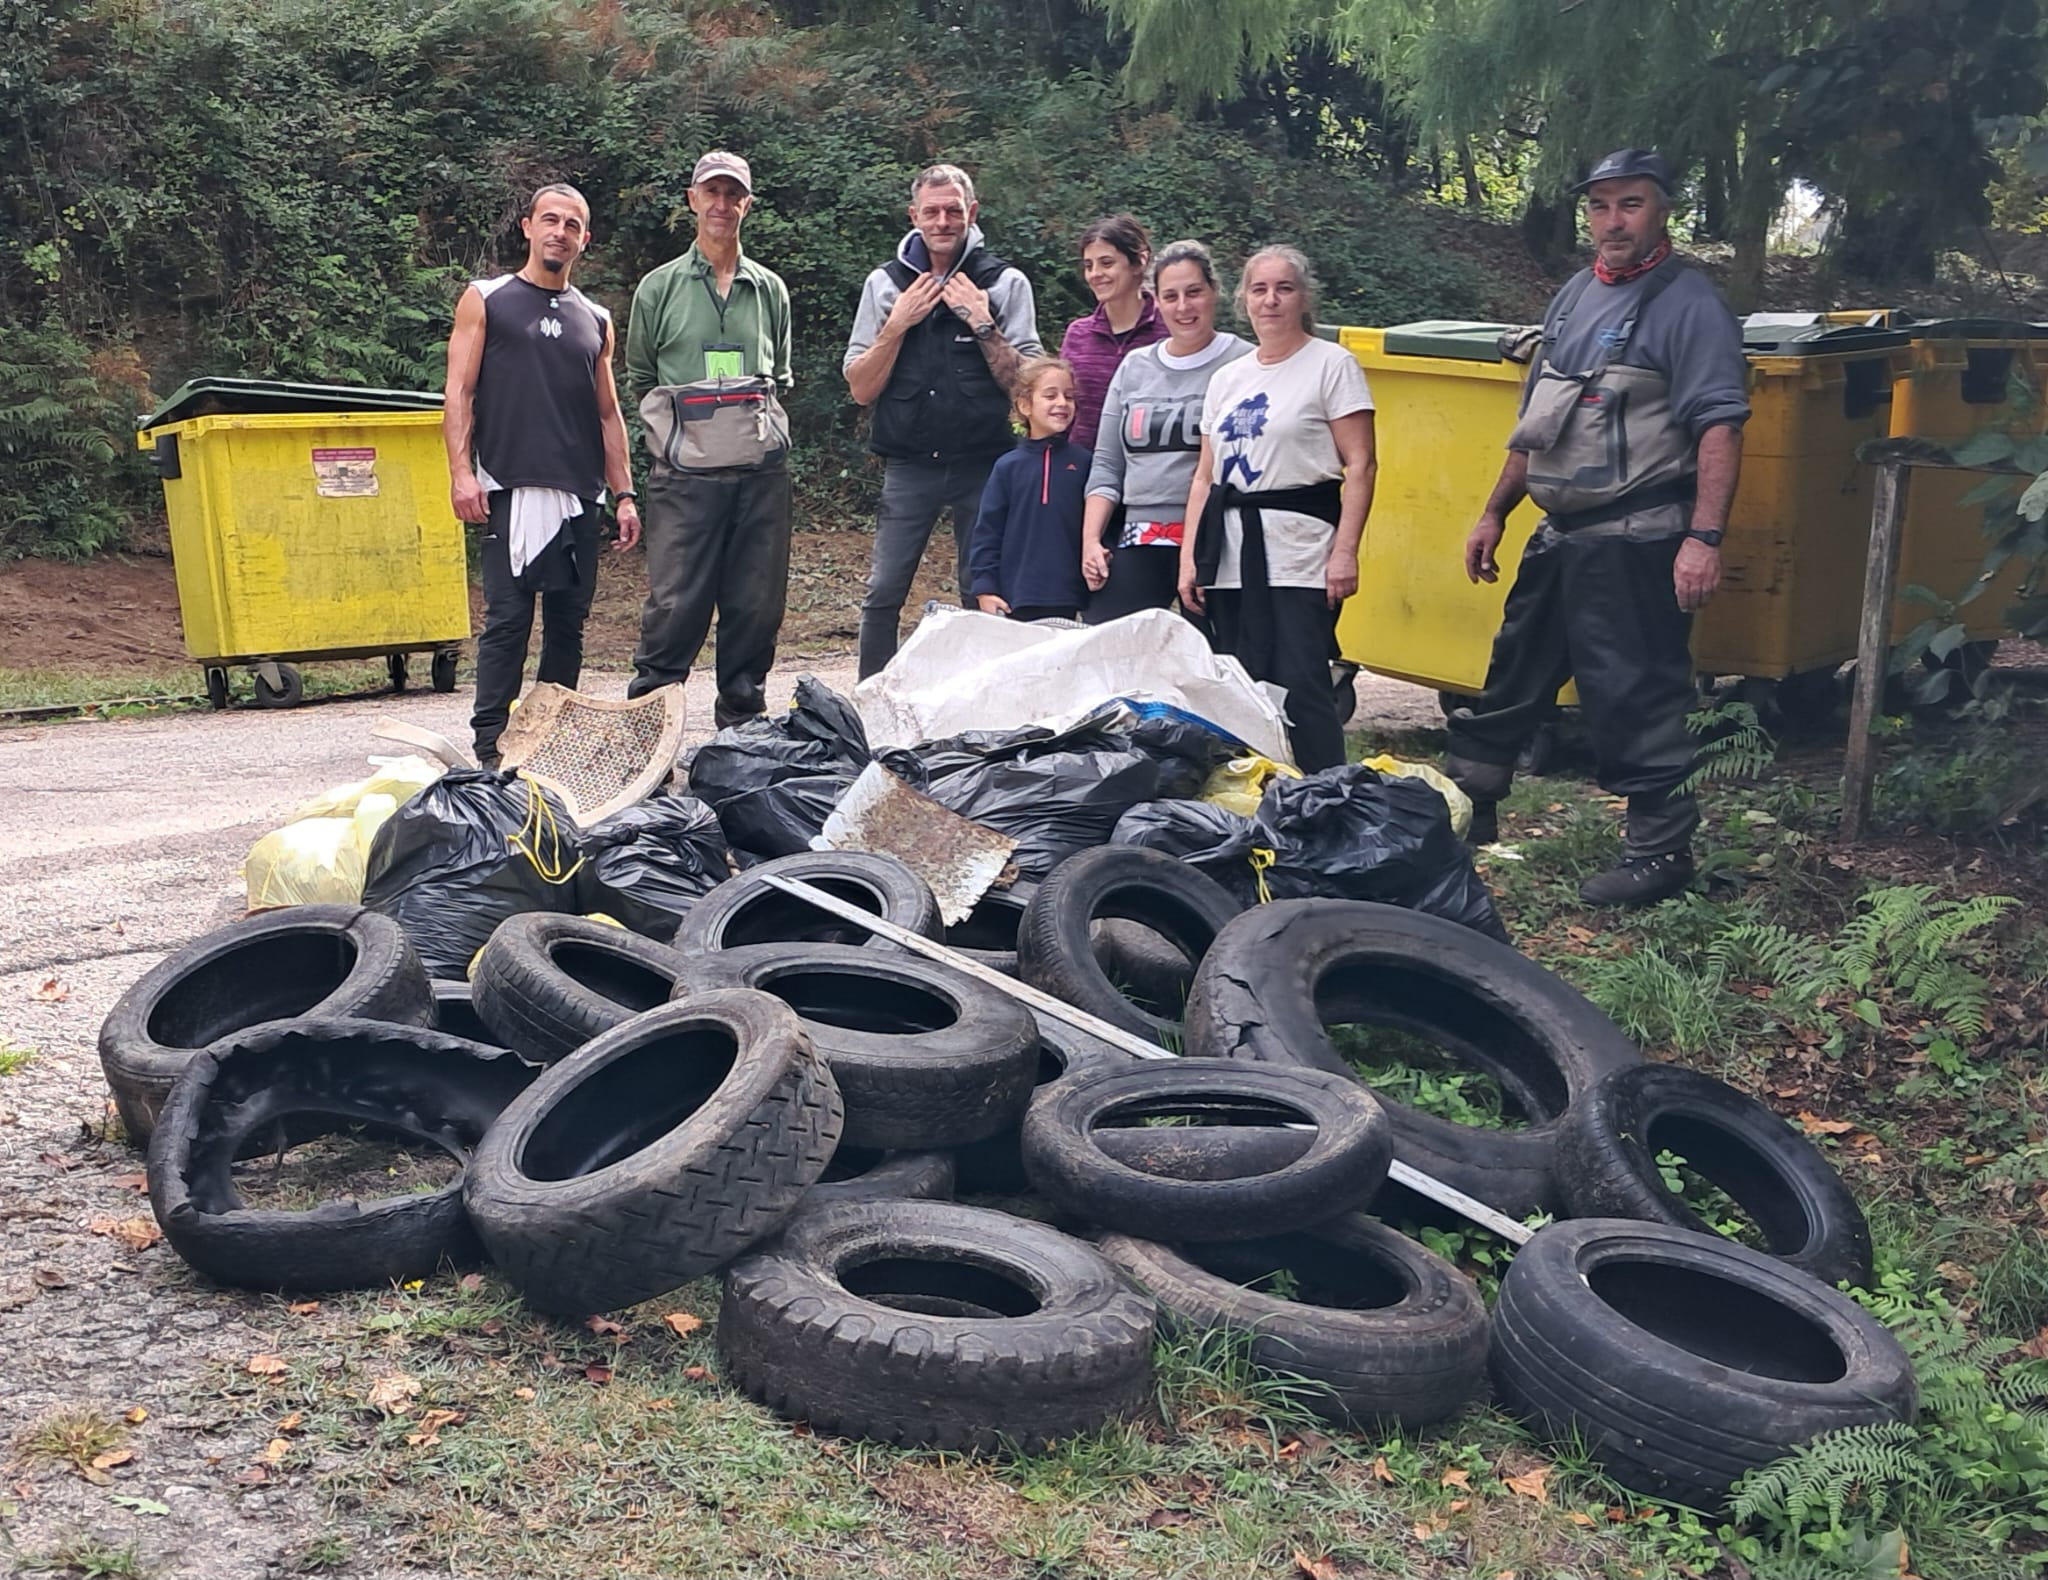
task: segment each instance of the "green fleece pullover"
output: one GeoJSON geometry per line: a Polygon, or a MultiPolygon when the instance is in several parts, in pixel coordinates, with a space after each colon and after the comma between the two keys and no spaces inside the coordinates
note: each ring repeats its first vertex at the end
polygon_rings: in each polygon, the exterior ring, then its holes
{"type": "Polygon", "coordinates": [[[706,346],[738,347],[743,376],[770,376],[785,388],[793,384],[789,295],[782,278],[742,253],[726,301],[717,301],[713,269],[694,244],[687,252],[645,275],[635,292],[626,338],[626,385],[635,404],[652,388],[696,382],[707,377],[706,346]]]}

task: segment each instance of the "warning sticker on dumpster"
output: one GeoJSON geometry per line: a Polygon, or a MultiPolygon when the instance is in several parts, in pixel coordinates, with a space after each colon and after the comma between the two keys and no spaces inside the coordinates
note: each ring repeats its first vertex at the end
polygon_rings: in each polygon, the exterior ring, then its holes
{"type": "Polygon", "coordinates": [[[344,448],[314,448],[311,453],[317,492],[321,497],[375,497],[379,492],[375,466],[377,450],[373,447],[348,447],[344,448]]]}

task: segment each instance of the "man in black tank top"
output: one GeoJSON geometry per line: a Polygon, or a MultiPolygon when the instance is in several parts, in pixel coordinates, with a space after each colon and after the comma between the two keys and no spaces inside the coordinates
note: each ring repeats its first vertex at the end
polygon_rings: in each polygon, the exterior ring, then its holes
{"type": "Polygon", "coordinates": [[[601,503],[608,491],[616,505],[620,550],[631,549],[641,534],[623,422],[612,371],[614,336],[610,314],[568,284],[570,271],[590,240],[588,204],[574,188],[554,184],[539,189],[521,223],[529,254],[518,273],[472,283],[459,299],[448,354],[444,423],[455,513],[463,521],[483,524],[484,631],[478,642],[473,737],[480,764],[496,767],[498,739],[522,683],[537,597],[544,629],[537,679],[575,688],[580,675],[583,628],[595,589],[601,503]]]}

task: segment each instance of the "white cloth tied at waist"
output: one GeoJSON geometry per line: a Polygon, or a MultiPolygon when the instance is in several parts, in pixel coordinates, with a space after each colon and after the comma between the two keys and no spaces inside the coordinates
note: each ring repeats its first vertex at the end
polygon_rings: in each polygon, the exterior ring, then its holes
{"type": "MultiPolygon", "coordinates": [[[[507,518],[507,539],[510,574],[516,578],[544,551],[566,522],[582,515],[585,503],[573,491],[536,487],[518,487],[511,490],[507,518]]],[[[498,483],[479,465],[475,470],[479,485],[488,492],[500,491],[498,483]]]]}

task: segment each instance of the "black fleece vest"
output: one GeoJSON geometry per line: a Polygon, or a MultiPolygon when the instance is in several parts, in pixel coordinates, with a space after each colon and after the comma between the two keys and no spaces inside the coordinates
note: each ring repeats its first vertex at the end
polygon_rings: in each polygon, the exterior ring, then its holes
{"type": "MultiPolygon", "coordinates": [[[[896,459],[950,459],[1001,455],[1015,443],[1010,424],[1011,398],[991,374],[981,347],[967,322],[943,303],[904,335],[890,378],[873,412],[870,445],[875,454],[896,459]]],[[[988,292],[1009,264],[986,249],[977,249],[961,269],[978,288],[988,292]]],[[[884,269],[900,291],[916,280],[918,272],[894,259],[884,269]]]]}

